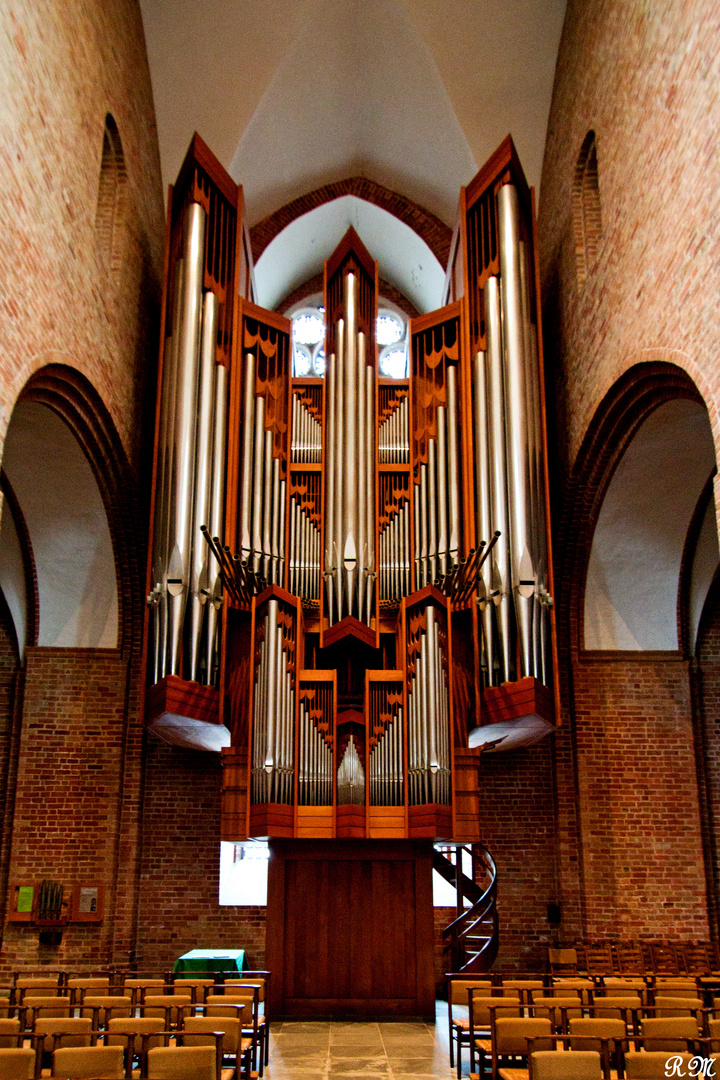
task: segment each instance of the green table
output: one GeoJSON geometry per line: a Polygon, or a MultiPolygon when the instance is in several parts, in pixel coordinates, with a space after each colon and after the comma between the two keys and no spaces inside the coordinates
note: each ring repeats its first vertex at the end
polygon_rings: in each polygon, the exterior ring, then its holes
{"type": "Polygon", "coordinates": [[[175,961],[173,970],[176,976],[182,978],[183,976],[190,977],[200,972],[207,972],[236,973],[247,968],[245,950],[207,950],[195,949],[184,954],[175,961]]]}

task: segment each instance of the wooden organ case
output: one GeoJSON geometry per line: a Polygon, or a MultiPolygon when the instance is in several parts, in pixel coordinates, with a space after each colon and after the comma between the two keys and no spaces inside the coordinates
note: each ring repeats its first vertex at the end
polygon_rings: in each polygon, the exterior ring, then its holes
{"type": "Polygon", "coordinates": [[[325,377],[294,377],[290,321],[256,305],[242,194],[196,135],[170,200],[148,583],[146,720],[170,743],[222,752],[222,840],[270,839],[267,963],[283,973],[274,981],[277,1009],[287,1014],[432,1014],[432,841],[480,841],[478,762],[484,744],[529,719],[550,729],[558,710],[541,344],[533,200],[509,137],[462,194],[446,280],[445,307],[411,321],[408,375],[401,379],[379,377],[375,336],[378,305],[378,266],[351,228],[324,268],[325,377]],[[396,913],[400,937],[377,927],[379,909],[396,913]]]}

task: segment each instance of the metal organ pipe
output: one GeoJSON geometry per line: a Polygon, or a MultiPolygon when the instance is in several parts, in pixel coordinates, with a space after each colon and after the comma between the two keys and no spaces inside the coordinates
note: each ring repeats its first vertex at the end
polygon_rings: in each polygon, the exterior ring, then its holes
{"type": "Polygon", "coordinates": [[[508,479],[511,527],[510,544],[510,565],[521,658],[522,674],[529,674],[532,670],[532,597],[535,590],[534,569],[528,545],[533,542],[530,534],[532,513],[527,450],[528,430],[522,290],[519,242],[519,216],[516,190],[511,184],[501,186],[497,196],[502,288],[502,302],[505,355],[507,427],[506,431],[508,479]]]}
{"type": "Polygon", "coordinates": [[[374,370],[367,365],[365,334],[358,330],[358,279],[356,273],[345,274],[343,289],[344,317],[337,320],[335,329],[336,351],[330,359],[327,390],[328,410],[326,429],[327,462],[326,475],[326,585],[329,619],[331,623],[350,615],[369,623],[372,605],[374,566],[374,370]]]}
{"type": "MultiPolygon", "coordinates": [[[[479,541],[488,541],[492,531],[491,502],[491,485],[486,363],[485,353],[479,351],[474,357],[473,378],[473,397],[476,479],[476,530],[479,541]]],[[[481,569],[483,587],[483,596],[481,604],[484,662],[487,684],[494,685],[495,677],[494,607],[491,601],[491,562],[487,559],[481,569]]]]}
{"type": "Polygon", "coordinates": [[[180,298],[180,313],[176,353],[177,373],[172,476],[172,512],[169,517],[170,529],[168,549],[170,554],[167,581],[169,616],[168,669],[170,674],[180,675],[180,652],[182,628],[187,599],[191,567],[192,527],[198,371],[204,259],[205,213],[199,204],[190,202],[185,211],[183,242],[184,269],[180,298]]]}
{"type": "MultiPolygon", "coordinates": [[[[221,536],[223,531],[227,416],[227,369],[221,364],[215,364],[215,371],[212,453],[212,475],[210,501],[209,528],[211,537],[221,536]]],[[[214,671],[217,665],[217,633],[218,613],[222,600],[222,585],[219,568],[216,559],[211,559],[209,565],[209,569],[206,638],[206,682],[211,685],[214,681],[214,671]]]]}
{"type": "Polygon", "coordinates": [[[449,555],[451,564],[457,562],[460,543],[460,491],[458,437],[457,372],[455,366],[449,364],[446,370],[447,411],[447,445],[449,504],[449,555]]]}
{"type": "Polygon", "coordinates": [[[195,473],[195,492],[192,523],[192,546],[189,600],[190,612],[189,657],[189,674],[192,681],[198,681],[200,658],[200,642],[205,604],[207,599],[209,548],[201,539],[200,528],[208,523],[211,479],[211,444],[218,301],[211,291],[205,293],[203,309],[202,341],[200,358],[195,473]]]}
{"type": "Polygon", "coordinates": [[[490,405],[488,418],[491,471],[491,499],[492,519],[495,529],[500,532],[500,537],[493,550],[490,569],[491,595],[496,609],[499,645],[498,659],[499,665],[497,681],[501,683],[510,680],[513,670],[512,654],[513,648],[510,611],[507,473],[505,455],[505,405],[499,285],[497,278],[493,276],[485,282],[485,316],[487,339],[487,378],[490,405]]]}

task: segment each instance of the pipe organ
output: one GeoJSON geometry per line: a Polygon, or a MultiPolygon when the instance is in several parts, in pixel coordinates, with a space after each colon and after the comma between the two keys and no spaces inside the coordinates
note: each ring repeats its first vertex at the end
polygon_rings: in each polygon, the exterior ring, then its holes
{"type": "Polygon", "coordinates": [[[467,739],[493,744],[530,716],[554,723],[557,689],[548,513],[542,360],[532,197],[509,138],[461,195],[445,288],[444,307],[411,320],[408,373],[400,379],[379,376],[375,335],[378,307],[378,267],[352,228],[324,266],[326,371],[322,378],[294,375],[290,321],[255,304],[249,242],[241,193],[196,135],[170,201],[154,474],[154,513],[148,576],[147,721],[165,738],[180,745],[223,750],[223,837],[477,839],[477,758],[467,739]]]}

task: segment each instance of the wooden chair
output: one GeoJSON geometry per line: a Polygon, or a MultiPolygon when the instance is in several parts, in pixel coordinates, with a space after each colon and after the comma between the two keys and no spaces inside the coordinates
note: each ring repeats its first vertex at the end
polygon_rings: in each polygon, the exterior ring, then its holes
{"type": "Polygon", "coordinates": [[[0,1050],[0,1080],[38,1080],[41,1074],[40,1069],[40,1050],[20,1047],[8,1048],[3,1046],[0,1050]]]}
{"type": "Polygon", "coordinates": [[[92,996],[109,995],[111,987],[110,977],[74,977],[69,979],[66,984],[66,988],[70,993],[74,1005],[78,1006],[82,1004],[85,995],[89,992],[92,996]]]}
{"type": "Polygon", "coordinates": [[[603,1043],[608,1048],[607,1053],[616,1075],[620,1075],[619,1067],[621,1059],[620,1048],[627,1035],[627,1025],[622,1019],[587,1017],[580,1017],[569,1020],[568,1025],[568,1031],[570,1038],[569,1045],[571,1050],[583,1049],[596,1051],[601,1054],[604,1049],[603,1043]]]}
{"type": "Polygon", "coordinates": [[[11,1018],[0,1018],[0,1048],[7,1047],[18,1047],[18,1037],[21,1032],[21,1026],[19,1018],[15,1017],[11,1018]]]}
{"type": "Polygon", "coordinates": [[[674,945],[668,942],[650,943],[651,965],[651,969],[657,974],[661,974],[678,975],[680,970],[677,952],[674,945]]]}
{"type": "Polygon", "coordinates": [[[192,1004],[198,1003],[203,1003],[208,993],[212,992],[212,988],[216,987],[216,981],[212,978],[176,978],[172,985],[172,993],[175,995],[186,996],[190,995],[192,1004]]]}
{"type": "Polygon", "coordinates": [[[576,975],[578,970],[578,956],[577,951],[574,947],[564,948],[549,947],[548,954],[550,968],[553,975],[557,974],[576,975]]]}
{"type": "Polygon", "coordinates": [[[458,1075],[460,1076],[460,1062],[462,1046],[469,1046],[469,1020],[467,1016],[457,1016],[453,1010],[459,1007],[467,1007],[468,1002],[467,991],[470,986],[487,990],[487,996],[491,995],[492,983],[490,979],[471,979],[451,973],[446,975],[447,983],[448,1018],[450,1068],[455,1066],[455,1047],[457,1051],[458,1075]]]}
{"type": "MultiPolygon", "coordinates": [[[[519,1061],[524,1066],[527,1061],[528,1049],[528,1039],[544,1040],[547,1036],[547,1044],[540,1043],[535,1049],[552,1049],[551,1037],[552,1033],[550,1020],[545,1018],[505,1017],[497,1016],[491,1026],[491,1064],[493,1080],[499,1080],[501,1065],[511,1065],[519,1061]]],[[[480,1068],[480,1076],[483,1072],[483,1061],[481,1057],[480,1068]]]]}
{"type": "Polygon", "coordinates": [[[688,973],[696,976],[709,974],[712,968],[712,964],[710,952],[705,944],[695,944],[685,943],[680,947],[679,951],[682,961],[682,968],[688,973]]]}
{"type": "Polygon", "coordinates": [[[60,1047],[52,1052],[51,1077],[60,1077],[64,1080],[124,1080],[126,1072],[125,1067],[125,1049],[120,1046],[95,1045],[88,1047],[60,1047]]]}
{"type": "Polygon", "coordinates": [[[501,983],[503,994],[507,992],[519,994],[522,1005],[530,1004],[531,998],[530,996],[532,991],[541,991],[545,988],[545,984],[542,979],[518,979],[510,977],[503,977],[501,983]]]}
{"type": "Polygon", "coordinates": [[[258,984],[260,989],[259,996],[259,1004],[261,1008],[258,1017],[258,1031],[264,1050],[264,1062],[260,1061],[260,1075],[263,1076],[263,1067],[269,1062],[269,1050],[270,1028],[269,1001],[271,973],[266,970],[251,971],[247,970],[239,977],[226,978],[224,984],[225,992],[235,993],[235,988],[240,988],[242,993],[243,988],[258,984]]]}
{"type": "Polygon", "coordinates": [[[229,1015],[222,1012],[223,1007],[242,1005],[249,1010],[243,1014],[243,1033],[252,1040],[253,1070],[257,1070],[259,1061],[259,1077],[263,1076],[265,1062],[270,1050],[266,1045],[267,1027],[263,1026],[260,1010],[260,996],[261,988],[258,983],[246,983],[241,987],[236,983],[225,986],[225,993],[221,995],[209,995],[206,999],[206,1016],[229,1015]]]}
{"type": "Polygon", "coordinates": [[[72,1014],[72,1005],[70,997],[53,996],[53,998],[29,996],[23,999],[20,1009],[24,1011],[26,1027],[30,1029],[34,1028],[36,1018],[40,1016],[69,1018],[72,1014]]]}
{"type": "Polygon", "coordinates": [[[551,996],[558,997],[568,996],[573,997],[579,997],[583,1004],[587,1005],[591,1001],[593,992],[595,988],[595,982],[589,978],[567,978],[559,976],[553,978],[549,991],[551,996]]]}
{"type": "MultiPolygon", "coordinates": [[[[665,1069],[668,1057],[667,1053],[656,1051],[627,1051],[624,1056],[624,1067],[627,1080],[667,1080],[667,1075],[665,1069]]],[[[673,1056],[681,1059],[683,1073],[686,1077],[690,1075],[688,1067],[693,1055],[686,1052],[680,1052],[673,1056]]]]}
{"type": "Polygon", "coordinates": [[[222,1058],[230,1057],[237,1078],[243,1075],[249,1080],[252,1072],[252,1044],[250,1039],[242,1039],[242,1019],[230,1017],[216,1017],[186,1016],[183,1023],[183,1046],[202,1045],[214,1045],[214,1035],[218,1032],[223,1032],[222,1049],[222,1058]]]}
{"type": "Polygon", "coordinates": [[[573,998],[569,996],[563,997],[554,997],[534,996],[530,1010],[530,1015],[537,1017],[549,1017],[554,1031],[564,1031],[565,1023],[569,1017],[580,1017],[582,1013],[582,1004],[579,997],[573,998]]]}
{"type": "MultiPolygon", "coordinates": [[[[480,1054],[481,1068],[484,1057],[492,1053],[492,1029],[497,1015],[515,1018],[522,1017],[523,1011],[519,996],[514,998],[508,995],[500,996],[484,996],[484,988],[476,989],[472,987],[468,988],[469,1021],[470,1071],[474,1072],[474,1063],[476,1050],[480,1054]]],[[[460,1076],[460,1060],[458,1056],[458,1076],[460,1076]]]]}
{"type": "Polygon", "coordinates": [[[615,965],[611,943],[606,941],[595,943],[585,945],[585,953],[586,969],[589,976],[605,976],[613,973],[615,965]]]}
{"type": "Polygon", "coordinates": [[[634,1024],[637,1011],[642,1007],[642,1000],[639,995],[629,994],[594,996],[592,1005],[588,1010],[593,1017],[605,1019],[620,1019],[627,1023],[630,1015],[634,1024]]]}
{"type": "Polygon", "coordinates": [[[164,979],[152,977],[132,977],[123,979],[122,988],[123,995],[130,993],[134,1007],[137,1005],[145,991],[149,991],[152,993],[161,993],[166,984],[164,979]]]}
{"type": "Polygon", "coordinates": [[[95,1029],[104,1028],[111,1016],[120,1017],[129,1017],[132,1013],[132,996],[110,995],[102,995],[96,996],[86,995],[83,1001],[81,1011],[81,1017],[91,1017],[95,1029]]]}
{"type": "MultiPolygon", "coordinates": [[[[596,1051],[578,1051],[565,1052],[561,1050],[533,1051],[529,1057],[529,1080],[603,1080],[604,1075],[600,1053],[596,1051]]],[[[503,1069],[499,1075],[503,1076],[503,1069]]]]}
{"type": "Polygon", "coordinates": [[[141,1001],[140,1010],[142,1016],[150,1018],[162,1019],[165,1025],[169,1029],[177,1026],[179,1017],[183,1008],[192,1004],[192,996],[182,996],[178,994],[152,995],[145,994],[141,1001]]]}
{"type": "Polygon", "coordinates": [[[216,1032],[214,1036],[215,1046],[187,1046],[181,1045],[156,1047],[143,1050],[143,1055],[147,1065],[146,1077],[150,1080],[222,1080],[222,1044],[224,1036],[223,1032],[216,1032]]]}
{"type": "Polygon", "coordinates": [[[617,962],[617,970],[620,974],[635,975],[641,975],[650,969],[640,945],[636,942],[615,942],[613,946],[617,962]]]}
{"type": "Polygon", "coordinates": [[[645,1047],[655,1051],[672,1052],[688,1050],[688,1041],[697,1040],[700,1034],[697,1020],[691,1016],[671,1017],[643,1017],[640,1022],[640,1031],[645,1047]]]}
{"type": "Polygon", "coordinates": [[[45,1053],[50,1054],[56,1046],[91,1046],[92,1018],[61,1018],[51,1017],[45,1018],[39,1017],[35,1019],[34,1034],[40,1037],[40,1046],[45,1053]],[[60,1041],[56,1042],[56,1035],[60,1041]]]}
{"type": "Polygon", "coordinates": [[[643,1010],[656,1016],[669,1017],[696,1015],[704,1009],[704,1003],[700,998],[687,996],[661,996],[656,1002],[654,1006],[647,1006],[643,1010]]]}

